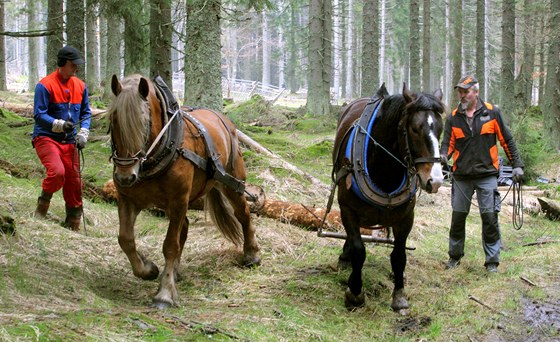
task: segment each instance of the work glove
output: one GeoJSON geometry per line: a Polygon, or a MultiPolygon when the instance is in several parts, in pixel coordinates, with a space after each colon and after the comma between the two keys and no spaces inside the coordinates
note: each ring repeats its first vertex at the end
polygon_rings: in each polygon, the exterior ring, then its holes
{"type": "Polygon", "coordinates": [[[518,183],[522,181],[523,180],[524,172],[522,168],[521,167],[517,167],[512,169],[512,178],[514,182],[518,183]]]}
{"type": "Polygon", "coordinates": [[[74,126],[71,122],[59,119],[55,119],[53,122],[52,127],[52,131],[55,133],[72,133],[74,130],[74,126]]]}
{"type": "Polygon", "coordinates": [[[76,136],[76,147],[80,150],[84,148],[87,142],[87,141],[89,134],[89,130],[85,128],[81,128],[79,133],[76,136]]]}

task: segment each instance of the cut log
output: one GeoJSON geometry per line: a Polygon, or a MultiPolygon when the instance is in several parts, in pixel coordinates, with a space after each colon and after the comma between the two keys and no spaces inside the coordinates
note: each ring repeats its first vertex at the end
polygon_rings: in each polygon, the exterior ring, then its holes
{"type": "Polygon", "coordinates": [[[542,210],[547,218],[553,221],[557,221],[560,220],[560,205],[559,205],[551,200],[542,198],[537,198],[540,204],[542,210]]]}
{"type": "MultiPolygon", "coordinates": [[[[316,231],[321,227],[326,210],[325,208],[313,207],[306,206],[302,204],[271,200],[266,200],[263,209],[257,213],[260,215],[279,220],[283,222],[295,225],[311,230],[316,231]]],[[[334,231],[344,231],[339,211],[335,210],[331,210],[327,215],[325,219],[325,225],[324,229],[328,229],[334,231]]],[[[374,235],[379,236],[388,234],[388,228],[381,226],[371,226],[367,227],[360,227],[361,235],[374,235]]]]}
{"type": "Polygon", "coordinates": [[[270,158],[279,163],[279,167],[280,166],[285,169],[301,176],[308,180],[315,186],[317,186],[324,190],[328,191],[330,187],[322,182],[318,179],[311,175],[303,171],[290,163],[286,161],[276,154],[267,149],[239,130],[236,130],[239,140],[243,144],[248,148],[256,152],[264,155],[270,158]]]}

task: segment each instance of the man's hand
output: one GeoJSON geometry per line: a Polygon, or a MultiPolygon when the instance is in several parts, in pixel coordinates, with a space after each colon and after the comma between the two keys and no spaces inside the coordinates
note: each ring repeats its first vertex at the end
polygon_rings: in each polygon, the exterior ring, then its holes
{"type": "Polygon", "coordinates": [[[74,129],[74,125],[71,122],[59,119],[55,119],[52,125],[52,131],[55,133],[72,133],[74,129]]]}
{"type": "Polygon", "coordinates": [[[84,128],[81,128],[79,133],[76,136],[76,147],[80,150],[84,148],[87,142],[87,141],[89,134],[89,130],[84,128]]]}
{"type": "Polygon", "coordinates": [[[73,133],[74,129],[74,124],[68,121],[65,121],[62,128],[64,132],[65,133],[70,134],[68,133],[73,133]]]}
{"type": "Polygon", "coordinates": [[[518,167],[517,167],[512,170],[512,178],[514,182],[518,183],[522,181],[523,180],[524,172],[522,168],[518,167]]]}

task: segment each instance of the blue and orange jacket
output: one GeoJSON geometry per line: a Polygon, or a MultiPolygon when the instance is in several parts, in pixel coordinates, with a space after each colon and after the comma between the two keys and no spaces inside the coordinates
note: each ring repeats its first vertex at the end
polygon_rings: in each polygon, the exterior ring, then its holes
{"type": "Polygon", "coordinates": [[[464,110],[459,105],[446,119],[440,154],[453,159],[453,176],[458,179],[476,178],[499,174],[499,165],[497,141],[501,145],[507,157],[514,168],[524,166],[513,138],[505,124],[500,109],[490,103],[486,103],[479,99],[476,111],[473,116],[472,129],[469,127],[464,110]]]}
{"type": "Polygon", "coordinates": [[[74,134],[56,133],[52,132],[52,125],[55,119],[59,119],[71,122],[75,124],[83,119],[80,123],[80,127],[89,129],[91,120],[91,111],[89,103],[87,88],[84,82],[78,78],[73,76],[69,78],[66,82],[63,82],[58,69],[45,77],[36,85],[34,99],[34,115],[35,123],[32,138],[39,136],[47,136],[59,142],[66,143],[74,143],[74,134]]]}

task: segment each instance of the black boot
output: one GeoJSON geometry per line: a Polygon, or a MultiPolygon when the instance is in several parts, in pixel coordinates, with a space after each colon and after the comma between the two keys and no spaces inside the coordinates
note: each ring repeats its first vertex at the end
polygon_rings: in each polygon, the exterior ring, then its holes
{"type": "Polygon", "coordinates": [[[52,197],[52,193],[48,193],[43,190],[40,196],[38,197],[37,206],[35,211],[34,216],[40,218],[45,218],[47,214],[50,205],[50,201],[52,197]]]}
{"type": "Polygon", "coordinates": [[[449,248],[448,253],[450,258],[457,261],[461,259],[464,254],[465,233],[465,229],[466,219],[469,213],[453,211],[452,214],[451,224],[449,236],[449,248]]]}
{"type": "Polygon", "coordinates": [[[73,208],[71,207],[66,206],[66,217],[64,225],[65,227],[69,228],[74,231],[79,231],[80,229],[80,225],[83,212],[83,207],[81,206],[73,208]]]}

